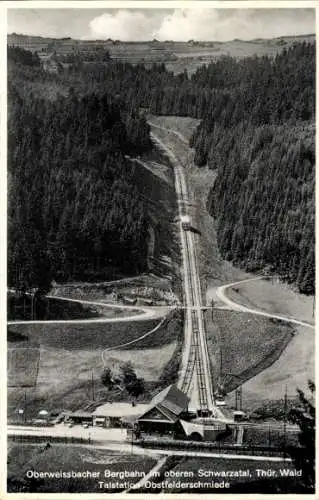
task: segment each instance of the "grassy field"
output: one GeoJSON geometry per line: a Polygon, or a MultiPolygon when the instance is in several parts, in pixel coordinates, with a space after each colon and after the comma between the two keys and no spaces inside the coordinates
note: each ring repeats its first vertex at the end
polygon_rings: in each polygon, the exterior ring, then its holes
{"type": "Polygon", "coordinates": [[[40,354],[39,346],[31,345],[27,342],[23,342],[19,343],[8,343],[7,358],[8,387],[31,387],[35,386],[37,379],[39,366],[40,354]]]}
{"type": "Polygon", "coordinates": [[[277,359],[292,337],[293,331],[290,326],[269,319],[254,315],[235,311],[219,310],[213,310],[213,322],[217,328],[212,334],[208,331],[208,343],[212,342],[214,346],[218,346],[221,378],[224,382],[226,390],[229,391],[263,370],[271,364],[277,359]]]}
{"type": "Polygon", "coordinates": [[[26,334],[32,339],[37,339],[40,345],[37,350],[29,351],[34,345],[23,342],[24,348],[19,347],[21,342],[10,342],[8,373],[8,415],[10,419],[17,419],[17,408],[24,407],[26,398],[29,418],[35,416],[40,409],[54,410],[56,407],[74,410],[85,406],[93,400],[93,385],[95,400],[105,400],[109,397],[106,389],[101,383],[100,378],[104,364],[112,369],[115,373],[119,371],[121,364],[130,361],[139,377],[144,378],[146,382],[156,382],[174,354],[177,343],[177,338],[181,333],[182,323],[175,314],[155,332],[136,343],[120,349],[111,349],[118,344],[132,340],[146,333],[159,324],[160,320],[142,322],[100,325],[18,325],[17,331],[26,334]],[[112,326],[113,330],[107,330],[106,326],[112,326]],[[36,331],[39,326],[42,336],[36,331]],[[47,341],[43,341],[44,335],[47,341]]]}
{"type": "Polygon", "coordinates": [[[296,397],[297,392],[297,388],[304,390],[307,389],[307,383],[309,379],[314,381],[315,373],[315,342],[313,329],[297,326],[295,328],[297,333],[288,344],[278,360],[274,362],[271,366],[252,378],[243,385],[243,392],[245,404],[247,408],[254,409],[258,407],[260,403],[277,398],[282,398],[286,387],[289,397],[296,397]]]}
{"type": "Polygon", "coordinates": [[[138,322],[102,323],[78,324],[74,325],[70,324],[53,324],[11,325],[10,330],[27,335],[31,341],[39,343],[44,348],[67,349],[72,351],[83,349],[92,350],[113,347],[125,342],[136,339],[153,328],[159,323],[159,319],[152,319],[148,320],[142,320],[138,322]]]}
{"type": "Polygon", "coordinates": [[[229,288],[226,293],[233,300],[248,307],[257,308],[275,314],[280,314],[290,316],[310,323],[314,323],[314,297],[303,295],[296,292],[290,287],[273,279],[264,279],[246,282],[235,286],[236,290],[229,288]]]}
{"type": "MultiPolygon", "coordinates": [[[[18,409],[27,407],[25,419],[34,418],[41,409],[49,411],[64,409],[73,411],[84,408],[95,401],[102,403],[111,400],[130,400],[130,396],[125,392],[111,393],[102,384],[100,378],[103,370],[102,355],[102,350],[90,351],[60,351],[58,356],[56,350],[43,350],[41,354],[41,360],[36,385],[32,387],[17,386],[8,388],[7,414],[10,421],[19,421],[18,409]]],[[[165,366],[174,354],[175,344],[156,349],[149,349],[141,351],[109,351],[104,357],[106,365],[116,374],[120,371],[121,364],[130,361],[138,377],[143,377],[146,383],[155,384],[165,366]]]]}
{"type": "MultiPolygon", "coordinates": [[[[117,478],[109,479],[104,479],[104,471],[108,470],[112,472],[126,471],[131,472],[135,471],[147,473],[156,463],[156,459],[148,456],[122,455],[113,454],[109,451],[89,449],[85,447],[53,444],[50,448],[45,449],[44,445],[14,444],[9,442],[8,465],[8,493],[23,491],[23,486],[27,492],[60,493],[102,493],[121,491],[125,488],[110,488],[101,490],[97,481],[104,481],[109,483],[118,481],[122,483],[126,480],[117,478]],[[76,478],[54,479],[49,478],[28,480],[25,473],[29,470],[35,470],[39,472],[72,471],[79,472],[88,471],[100,473],[100,478],[76,478]]],[[[130,483],[135,483],[141,478],[137,477],[128,479],[130,483]]]]}
{"type": "MultiPolygon", "coordinates": [[[[260,56],[267,55],[272,57],[285,48],[287,48],[297,41],[314,41],[314,35],[306,35],[304,36],[291,36],[269,39],[256,39],[247,41],[237,39],[224,42],[195,42],[191,41],[187,42],[159,41],[155,40],[143,42],[124,42],[109,40],[100,40],[96,42],[99,46],[103,45],[105,49],[109,51],[112,59],[130,62],[131,64],[144,63],[147,67],[154,63],[165,63],[168,70],[177,73],[187,70],[189,74],[194,73],[199,66],[206,64],[223,56],[229,56],[240,58],[256,55],[260,56]]],[[[72,47],[78,50],[87,49],[85,40],[80,41],[59,39],[32,37],[34,50],[40,50],[52,45],[58,56],[61,49],[65,53],[64,43],[68,44],[68,51],[72,51],[72,47]]],[[[20,35],[13,34],[8,36],[9,45],[17,44],[23,47],[23,40],[20,35]]],[[[28,43],[30,47],[30,36],[28,43]]]]}

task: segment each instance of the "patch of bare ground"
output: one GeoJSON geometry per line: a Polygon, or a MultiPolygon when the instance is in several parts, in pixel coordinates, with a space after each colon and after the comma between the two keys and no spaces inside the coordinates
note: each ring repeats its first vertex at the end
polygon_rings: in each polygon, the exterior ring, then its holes
{"type": "MultiPolygon", "coordinates": [[[[178,296],[173,292],[171,278],[167,277],[161,277],[151,273],[135,277],[106,282],[108,281],[93,283],[72,283],[56,284],[52,290],[51,294],[74,299],[102,302],[110,306],[114,303],[117,307],[122,304],[126,305],[125,298],[136,299],[136,304],[137,309],[135,313],[140,315],[139,306],[145,307],[150,305],[149,299],[152,306],[156,306],[173,305],[178,303],[178,296]]],[[[134,314],[134,309],[128,310],[110,307],[110,314],[115,314],[117,310],[121,313],[128,315],[134,314]]],[[[109,307],[105,308],[101,306],[95,308],[107,314],[109,307]]],[[[165,310],[163,310],[163,315],[165,314],[165,310]]]]}

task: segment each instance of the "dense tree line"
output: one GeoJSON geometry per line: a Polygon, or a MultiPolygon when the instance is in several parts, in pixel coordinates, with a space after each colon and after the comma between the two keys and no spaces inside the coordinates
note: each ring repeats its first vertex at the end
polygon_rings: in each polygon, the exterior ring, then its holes
{"type": "MultiPolygon", "coordinates": [[[[152,113],[196,117],[202,120],[190,143],[195,149],[195,164],[218,170],[218,177],[211,195],[211,209],[217,220],[218,241],[222,256],[251,269],[259,269],[268,265],[287,280],[297,283],[301,292],[312,293],[314,289],[314,131],[310,124],[314,121],[315,86],[315,45],[302,42],[284,50],[274,57],[254,57],[238,60],[226,56],[200,68],[190,77],[186,71],[178,75],[166,70],[165,64],[154,64],[147,69],[144,65],[110,60],[87,65],[81,61],[70,64],[59,74],[48,74],[35,62],[33,68],[19,59],[19,53],[15,52],[8,73],[23,98],[23,107],[39,125],[36,133],[24,130],[20,131],[25,157],[39,165],[47,165],[48,161],[69,166],[59,174],[77,200],[78,210],[67,202],[60,212],[62,233],[71,234],[69,214],[75,212],[81,224],[92,229],[95,225],[82,217],[81,208],[84,202],[95,212],[92,206],[101,204],[104,181],[96,167],[108,160],[106,169],[113,172],[112,183],[119,175],[122,190],[131,192],[133,206],[137,206],[137,194],[133,195],[123,154],[138,154],[151,148],[149,129],[139,110],[144,107],[152,113]],[[36,85],[40,92],[51,85],[67,96],[49,104],[29,96],[29,89],[36,85]],[[92,166],[86,181],[75,175],[86,156],[92,166]],[[37,155],[27,152],[27,143],[41,145],[37,155]],[[103,138],[102,153],[94,140],[100,134],[103,138]],[[47,132],[56,146],[50,148],[43,131],[47,132]],[[108,103],[108,119],[102,116],[108,103]],[[88,188],[91,182],[95,183],[94,192],[88,188]],[[115,122],[111,126],[110,115],[115,122]]],[[[76,275],[70,269],[82,268],[89,252],[81,240],[75,239],[85,255],[76,255],[73,262],[66,265],[69,277],[76,275]]],[[[104,248],[105,239],[97,237],[95,249],[104,248]]],[[[62,203],[62,193],[57,199],[51,198],[55,208],[62,203]]],[[[54,189],[58,193],[59,187],[52,170],[51,184],[56,183],[54,189]]],[[[43,211],[56,219],[57,209],[43,211]]],[[[52,235],[58,228],[56,220],[50,226],[52,235]]],[[[110,202],[107,209],[109,213],[118,213],[110,202]]],[[[63,240],[63,245],[71,247],[71,238],[63,240]]],[[[136,213],[130,213],[127,217],[142,220],[136,213]]],[[[27,118],[23,115],[15,118],[21,122],[27,118]]],[[[131,209],[129,202],[123,211],[131,209]]],[[[17,141],[10,150],[14,153],[17,141]]],[[[109,246],[105,256],[112,252],[109,246]]]]}
{"type": "Polygon", "coordinates": [[[9,83],[8,152],[8,185],[9,189],[8,220],[8,281],[10,286],[47,289],[52,278],[64,280],[106,276],[109,268],[128,274],[145,270],[147,247],[146,241],[147,227],[147,218],[144,205],[132,179],[131,166],[124,156],[143,152],[150,147],[149,129],[146,122],[135,117],[136,113],[121,115],[118,104],[104,95],[89,94],[79,97],[71,90],[68,96],[52,101],[37,98],[33,95],[21,97],[14,81],[9,83]]]}
{"type": "Polygon", "coordinates": [[[37,53],[29,51],[22,49],[19,47],[14,47],[8,46],[7,51],[7,53],[8,61],[27,66],[31,66],[38,67],[40,66],[40,59],[37,53]]]}
{"type": "Polygon", "coordinates": [[[296,284],[302,293],[314,294],[315,272],[314,234],[315,136],[314,126],[315,50],[313,45],[299,44],[281,53],[272,61],[265,57],[250,59],[239,62],[229,59],[215,63],[215,68],[200,69],[195,76],[204,80],[210,85],[228,90],[218,99],[215,95],[208,111],[192,139],[196,151],[195,160],[200,167],[206,164],[219,172],[211,196],[210,202],[212,213],[217,219],[218,244],[223,257],[250,270],[256,270],[268,267],[287,281],[296,284]]]}

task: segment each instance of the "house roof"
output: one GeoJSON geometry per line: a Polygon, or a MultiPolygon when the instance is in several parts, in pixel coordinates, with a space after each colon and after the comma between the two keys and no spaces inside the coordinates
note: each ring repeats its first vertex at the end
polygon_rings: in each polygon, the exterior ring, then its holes
{"type": "Polygon", "coordinates": [[[69,417],[86,418],[92,418],[92,413],[87,412],[83,411],[77,411],[70,414],[69,417]]]}
{"type": "Polygon", "coordinates": [[[188,406],[190,399],[186,394],[179,390],[175,384],[169,386],[155,396],[150,403],[147,410],[140,418],[141,420],[151,409],[156,408],[171,421],[175,421],[178,417],[188,406]]]}
{"type": "Polygon", "coordinates": [[[136,417],[140,415],[145,412],[149,405],[143,404],[139,404],[133,407],[131,404],[127,403],[115,402],[117,403],[106,403],[98,407],[92,414],[96,417],[125,417],[132,416],[136,417]]]}

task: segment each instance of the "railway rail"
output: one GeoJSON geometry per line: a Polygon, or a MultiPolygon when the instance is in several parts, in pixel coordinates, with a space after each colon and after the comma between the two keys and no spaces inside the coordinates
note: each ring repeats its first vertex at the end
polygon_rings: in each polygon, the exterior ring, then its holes
{"type": "Polygon", "coordinates": [[[192,232],[183,227],[182,220],[186,218],[190,219],[189,208],[190,197],[183,169],[173,152],[152,132],[152,138],[169,156],[174,166],[175,176],[175,185],[177,197],[180,226],[184,289],[184,306],[186,311],[185,324],[185,354],[178,387],[192,399],[195,392],[198,399],[196,403],[198,416],[205,417],[215,417],[224,418],[215,404],[209,358],[208,353],[204,320],[202,306],[202,296],[198,270],[194,236],[192,232]]]}

